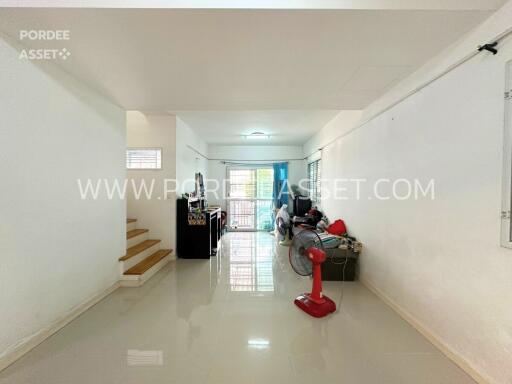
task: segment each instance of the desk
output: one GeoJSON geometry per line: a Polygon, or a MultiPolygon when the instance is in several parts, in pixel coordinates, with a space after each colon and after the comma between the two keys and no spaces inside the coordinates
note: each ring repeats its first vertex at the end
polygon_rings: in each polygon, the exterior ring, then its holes
{"type": "Polygon", "coordinates": [[[215,256],[220,247],[221,229],[221,208],[208,208],[202,211],[198,214],[189,213],[188,202],[186,199],[177,199],[177,254],[179,258],[198,259],[207,259],[211,256],[215,256]]]}

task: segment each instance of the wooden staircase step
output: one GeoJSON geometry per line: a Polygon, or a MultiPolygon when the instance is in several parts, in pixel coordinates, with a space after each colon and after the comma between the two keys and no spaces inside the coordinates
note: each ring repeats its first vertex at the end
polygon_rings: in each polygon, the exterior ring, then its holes
{"type": "Polygon", "coordinates": [[[138,244],[127,249],[127,251],[125,255],[119,258],[119,261],[125,261],[133,257],[147,249],[151,247],[160,242],[160,240],[154,240],[150,239],[142,242],[138,244]]]}
{"type": "Polygon", "coordinates": [[[133,219],[127,218],[126,221],[127,224],[133,223],[137,221],[137,219],[133,219]]]}
{"type": "Polygon", "coordinates": [[[172,252],[172,250],[164,249],[165,250],[160,250],[154,253],[142,261],[126,271],[123,275],[141,275],[152,267],[172,252]]]}
{"type": "Polygon", "coordinates": [[[127,239],[130,239],[134,237],[144,233],[149,232],[149,230],[147,229],[133,229],[135,230],[128,231],[127,234],[127,239]]]}

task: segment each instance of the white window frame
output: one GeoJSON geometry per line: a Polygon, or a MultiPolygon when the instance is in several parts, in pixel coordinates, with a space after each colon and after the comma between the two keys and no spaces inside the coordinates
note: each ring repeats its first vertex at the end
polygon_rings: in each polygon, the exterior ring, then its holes
{"type": "Polygon", "coordinates": [[[322,161],[321,157],[314,160],[308,162],[307,167],[308,191],[309,196],[312,201],[317,204],[321,202],[321,173],[322,161]],[[316,180],[313,182],[316,184],[314,189],[315,193],[313,195],[312,183],[313,183],[310,172],[310,167],[316,163],[316,180]]]}
{"type": "Polygon", "coordinates": [[[508,248],[512,248],[511,217],[512,193],[512,60],[506,63],[506,76],[505,85],[506,83],[504,102],[504,107],[503,162],[502,187],[502,199],[501,222],[501,246],[508,248]]]}
{"type": "Polygon", "coordinates": [[[127,148],[126,149],[126,156],[125,160],[126,164],[126,169],[132,171],[145,170],[154,171],[158,171],[163,169],[163,149],[160,147],[129,147],[127,148]],[[132,168],[128,167],[128,153],[131,149],[131,151],[140,150],[151,150],[158,151],[160,154],[160,166],[154,167],[132,168]]]}
{"type": "Polygon", "coordinates": [[[231,189],[230,176],[230,170],[245,170],[270,169],[274,170],[272,166],[245,165],[238,165],[236,166],[226,166],[226,191],[227,197],[226,202],[226,206],[228,225],[228,230],[235,232],[250,232],[265,231],[256,229],[258,225],[257,218],[257,207],[258,201],[272,201],[272,197],[271,199],[256,198],[257,190],[257,178],[255,181],[255,198],[243,198],[231,197],[229,193],[231,189]],[[255,205],[254,214],[254,228],[250,229],[242,228],[237,228],[229,227],[230,215],[231,215],[230,208],[230,201],[245,201],[243,200],[253,201],[255,205]]]}

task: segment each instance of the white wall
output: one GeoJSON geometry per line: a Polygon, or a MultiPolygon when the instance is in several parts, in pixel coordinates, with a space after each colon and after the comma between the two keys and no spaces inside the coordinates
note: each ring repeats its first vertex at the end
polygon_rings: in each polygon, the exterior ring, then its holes
{"type": "Polygon", "coordinates": [[[327,123],[325,127],[304,144],[303,148],[305,157],[306,156],[310,158],[307,160],[314,160],[318,157],[319,151],[323,147],[334,140],[339,136],[350,131],[360,120],[363,112],[359,110],[345,110],[336,115],[331,121],[327,123]]]}
{"type": "Polygon", "coordinates": [[[8,355],[18,343],[27,340],[62,317],[72,309],[115,284],[119,280],[118,258],[125,253],[125,202],[120,199],[108,200],[102,192],[98,200],[81,200],[77,179],[92,179],[125,180],[125,119],[124,111],[50,64],[38,64],[18,59],[18,51],[0,37],[0,139],[0,174],[2,178],[0,193],[0,316],[0,358],[8,355]]]}
{"type": "MultiPolygon", "coordinates": [[[[289,185],[298,184],[301,179],[305,178],[307,174],[304,158],[302,146],[267,146],[263,145],[241,146],[233,146],[211,145],[208,148],[208,156],[211,160],[208,161],[208,179],[217,181],[222,186],[226,178],[226,165],[223,161],[227,161],[258,164],[276,161],[288,161],[289,185]]],[[[226,210],[226,202],[223,198],[224,194],[220,193],[216,196],[209,192],[208,197],[209,203],[219,205],[226,210]]]]}
{"type": "MultiPolygon", "coordinates": [[[[127,210],[129,218],[136,218],[138,228],[145,228],[150,230],[150,238],[161,240],[162,248],[170,249],[176,249],[175,243],[176,221],[176,194],[172,192],[166,194],[165,179],[174,180],[176,176],[176,118],[172,115],[146,115],[137,111],[128,111],[127,116],[127,147],[157,147],[162,148],[162,170],[128,170],[128,178],[135,181],[137,186],[144,180],[148,188],[154,179],[154,195],[149,199],[143,194],[138,200],[134,195],[132,188],[128,188],[127,201],[127,210]]],[[[174,184],[168,184],[168,189],[174,189],[174,184]]]]}
{"type": "MultiPolygon", "coordinates": [[[[505,62],[512,59],[512,42],[510,38],[501,44],[498,56],[483,53],[323,150],[322,178],[367,178],[369,185],[378,178],[404,178],[435,179],[436,200],[390,201],[368,200],[366,192],[361,193],[362,201],[325,199],[322,205],[328,216],[344,218],[351,233],[361,239],[365,246],[361,260],[361,277],[413,318],[486,381],[494,383],[511,383],[512,376],[512,250],[500,247],[500,219],[503,131],[505,62]]],[[[505,7],[465,39],[408,79],[365,111],[366,118],[385,107],[421,82],[438,73],[456,59],[512,25],[512,2],[505,7]]],[[[328,128],[332,134],[346,129],[341,120],[328,128]]]]}
{"type": "Polygon", "coordinates": [[[205,157],[208,152],[208,145],[186,124],[178,117],[176,117],[176,176],[178,183],[178,198],[182,193],[191,192],[195,189],[195,173],[200,172],[203,174],[203,178],[207,178],[208,162],[205,157]]]}

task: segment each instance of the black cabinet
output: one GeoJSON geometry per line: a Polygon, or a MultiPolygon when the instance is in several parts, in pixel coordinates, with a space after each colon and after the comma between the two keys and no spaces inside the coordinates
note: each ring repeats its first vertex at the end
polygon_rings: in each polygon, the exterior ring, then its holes
{"type": "Polygon", "coordinates": [[[325,249],[327,257],[326,261],[322,265],[321,270],[322,280],[327,281],[354,281],[356,277],[356,271],[358,259],[358,254],[351,249],[346,249],[334,248],[332,249],[325,249]]]}
{"type": "Polygon", "coordinates": [[[202,210],[199,214],[193,214],[189,212],[189,203],[187,199],[177,199],[177,254],[179,258],[198,259],[206,259],[216,255],[217,251],[220,247],[221,225],[221,212],[220,208],[202,210]]]}

